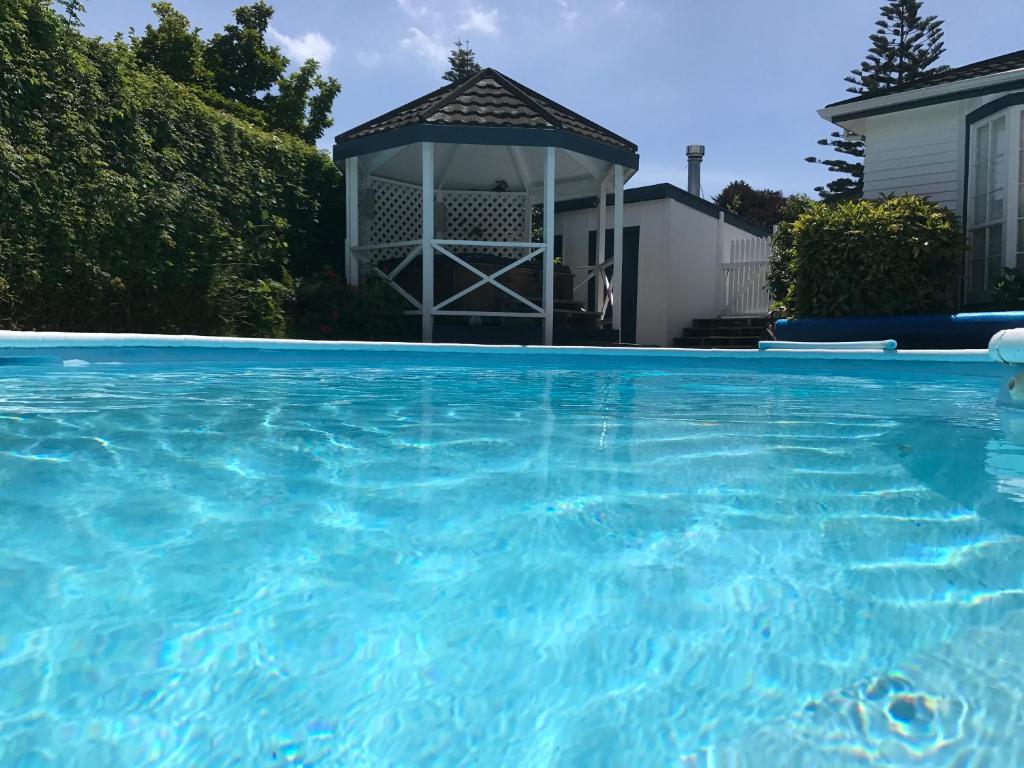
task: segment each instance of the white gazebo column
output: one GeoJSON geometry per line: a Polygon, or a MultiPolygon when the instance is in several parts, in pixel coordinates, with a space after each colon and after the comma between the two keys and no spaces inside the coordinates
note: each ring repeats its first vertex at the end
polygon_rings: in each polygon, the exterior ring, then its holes
{"type": "MultiPolygon", "coordinates": [[[[606,239],[604,234],[607,228],[607,205],[608,183],[611,173],[611,169],[599,185],[598,194],[598,206],[597,213],[595,266],[603,264],[606,258],[606,239]]],[[[595,286],[595,310],[600,312],[604,306],[605,294],[605,273],[602,268],[595,271],[593,279],[595,286]]]]}
{"type": "Polygon", "coordinates": [[[621,331],[622,303],[623,261],[623,246],[624,168],[617,164],[614,167],[614,197],[613,220],[613,265],[614,269],[613,282],[613,319],[612,326],[614,330],[621,331]]]}
{"type": "Polygon", "coordinates": [[[544,345],[553,345],[554,312],[554,218],[555,172],[555,147],[547,147],[545,161],[543,219],[543,226],[545,247],[543,277],[544,338],[544,345]]]}
{"type": "Polygon", "coordinates": [[[434,235],[434,143],[424,142],[422,146],[422,174],[421,178],[422,202],[422,342],[433,342],[434,274],[434,251],[432,242],[434,235]]]}
{"type": "Polygon", "coordinates": [[[358,259],[353,249],[359,245],[359,214],[358,210],[359,182],[359,164],[358,157],[348,157],[345,162],[346,208],[345,270],[348,283],[352,286],[357,286],[359,282],[358,259]]]}

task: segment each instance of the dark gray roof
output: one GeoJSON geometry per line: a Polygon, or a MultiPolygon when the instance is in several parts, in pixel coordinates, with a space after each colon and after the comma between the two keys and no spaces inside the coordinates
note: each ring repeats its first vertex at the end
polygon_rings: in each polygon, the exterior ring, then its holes
{"type": "MultiPolygon", "coordinates": [[[[624,204],[629,204],[669,199],[709,216],[717,219],[721,212],[725,212],[725,222],[758,237],[766,237],[771,235],[771,231],[753,222],[723,209],[713,202],[703,199],[669,183],[661,183],[639,187],[624,189],[624,204]]],[[[597,208],[598,200],[597,196],[592,196],[557,202],[555,208],[556,212],[565,212],[597,208]]],[[[609,195],[606,202],[610,206],[614,204],[613,196],[609,195]]]]}
{"type": "Polygon", "coordinates": [[[336,156],[340,146],[358,144],[360,149],[376,146],[380,142],[368,142],[364,140],[403,130],[404,137],[422,136],[418,140],[431,140],[426,132],[410,130],[417,128],[447,128],[537,130],[554,132],[589,143],[593,142],[608,147],[620,154],[635,156],[638,148],[635,144],[491,68],[485,68],[467,80],[446,86],[336,136],[336,156]]]}
{"type": "Polygon", "coordinates": [[[864,94],[827,105],[831,107],[853,104],[880,96],[916,90],[942,84],[946,84],[1024,68],[1024,50],[1014,52],[961,66],[927,74],[907,85],[891,88],[868,94],[864,94]]]}

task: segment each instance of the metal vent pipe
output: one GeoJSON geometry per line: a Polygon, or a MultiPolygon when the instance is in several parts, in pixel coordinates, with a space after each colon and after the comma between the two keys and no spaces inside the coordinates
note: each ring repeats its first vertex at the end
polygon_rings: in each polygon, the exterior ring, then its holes
{"type": "Polygon", "coordinates": [[[687,145],[686,152],[688,164],[688,192],[696,196],[700,196],[700,168],[705,152],[705,145],[687,145]]]}

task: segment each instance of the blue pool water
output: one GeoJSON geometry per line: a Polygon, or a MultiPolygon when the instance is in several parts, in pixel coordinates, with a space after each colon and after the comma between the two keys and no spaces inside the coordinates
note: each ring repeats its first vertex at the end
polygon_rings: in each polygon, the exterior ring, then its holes
{"type": "Polygon", "coordinates": [[[348,365],[4,366],[0,375],[0,766],[380,766],[384,765],[635,766],[1008,766],[1024,764],[1024,421],[993,406],[999,379],[925,366],[788,363],[774,367],[717,361],[620,363],[617,358],[545,364],[439,356],[432,358],[355,357],[348,365]]]}

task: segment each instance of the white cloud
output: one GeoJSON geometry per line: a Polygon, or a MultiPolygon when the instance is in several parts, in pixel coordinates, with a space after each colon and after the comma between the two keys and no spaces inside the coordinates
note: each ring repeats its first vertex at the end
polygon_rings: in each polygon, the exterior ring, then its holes
{"type": "Polygon", "coordinates": [[[486,35],[497,36],[501,31],[499,19],[499,11],[495,8],[485,8],[477,6],[470,6],[466,11],[466,20],[458,29],[468,32],[479,32],[486,35]]]}
{"type": "Polygon", "coordinates": [[[379,65],[384,57],[378,52],[355,51],[355,57],[359,64],[368,68],[373,68],[379,65]]]}
{"type": "Polygon", "coordinates": [[[311,58],[316,60],[322,65],[326,65],[333,56],[335,49],[333,45],[318,32],[308,32],[300,37],[291,37],[280,32],[271,26],[266,34],[270,42],[281,47],[286,55],[295,62],[302,62],[311,58]]]}
{"type": "Polygon", "coordinates": [[[610,10],[611,15],[618,15],[626,10],[627,6],[626,0],[617,0],[613,4],[610,10]]]}
{"type": "Polygon", "coordinates": [[[572,27],[578,19],[580,14],[574,7],[569,4],[568,0],[558,0],[558,4],[560,7],[560,13],[562,20],[567,27],[572,27]]]}
{"type": "Polygon", "coordinates": [[[438,37],[428,35],[416,26],[409,28],[409,35],[400,41],[400,45],[403,50],[410,51],[438,65],[446,65],[448,56],[448,48],[438,37]]]}
{"type": "Polygon", "coordinates": [[[423,5],[417,5],[412,2],[412,0],[397,0],[397,3],[400,9],[407,15],[414,19],[421,18],[427,15],[429,11],[427,7],[423,5]]]}

